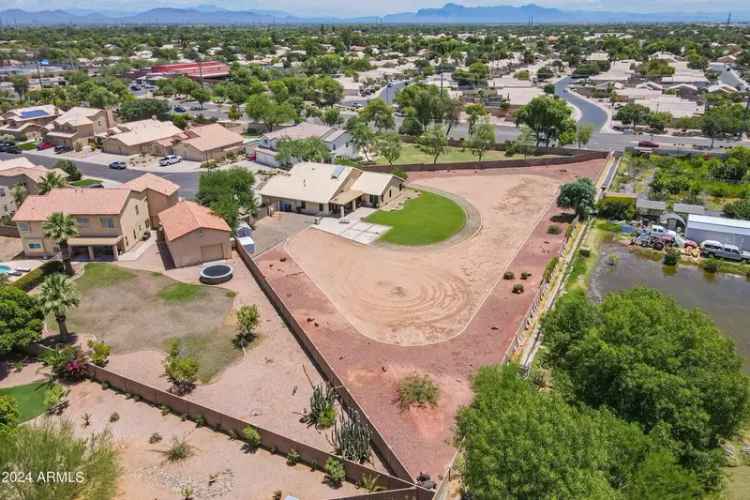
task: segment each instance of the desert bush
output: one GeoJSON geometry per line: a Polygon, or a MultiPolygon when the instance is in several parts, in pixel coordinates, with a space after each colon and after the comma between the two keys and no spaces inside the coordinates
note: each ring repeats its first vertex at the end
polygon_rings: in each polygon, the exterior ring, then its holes
{"type": "Polygon", "coordinates": [[[513,280],[515,277],[514,273],[511,271],[506,271],[503,275],[503,279],[506,280],[513,280]]]}
{"type": "Polygon", "coordinates": [[[325,464],[325,470],[326,476],[331,485],[337,487],[341,485],[345,478],[345,470],[342,463],[338,460],[332,457],[330,457],[325,464]]]}
{"type": "Polygon", "coordinates": [[[547,229],[547,234],[553,235],[557,235],[561,234],[562,231],[559,225],[549,225],[547,229]]]}
{"type": "Polygon", "coordinates": [[[512,289],[512,293],[516,294],[520,294],[524,292],[524,288],[523,284],[517,283],[515,284],[514,284],[512,289]]]}
{"type": "Polygon", "coordinates": [[[543,275],[544,282],[549,282],[556,267],[559,261],[559,257],[555,256],[547,262],[543,275]]]}
{"type": "Polygon", "coordinates": [[[183,438],[173,438],[171,446],[167,450],[163,452],[169,462],[177,462],[188,458],[194,454],[194,448],[183,438]]]}
{"type": "Polygon", "coordinates": [[[590,248],[582,247],[579,251],[579,255],[586,258],[590,257],[591,253],[591,252],[590,248]]]}
{"type": "Polygon", "coordinates": [[[439,397],[439,388],[428,375],[413,374],[402,379],[399,384],[398,393],[399,404],[402,410],[407,409],[412,406],[424,407],[428,406],[436,407],[439,397]]]}
{"type": "Polygon", "coordinates": [[[150,444],[154,444],[159,442],[162,440],[162,436],[159,433],[155,432],[149,438],[149,442],[150,444]]]}
{"type": "Polygon", "coordinates": [[[119,421],[120,418],[119,413],[115,412],[114,412],[110,415],[109,420],[109,421],[113,423],[119,421]]]}
{"type": "Polygon", "coordinates": [[[254,427],[250,426],[246,426],[242,431],[243,439],[246,443],[249,450],[253,451],[260,447],[262,441],[260,434],[254,427]]]}
{"type": "Polygon", "coordinates": [[[89,340],[88,342],[88,346],[91,350],[89,353],[89,357],[92,363],[96,365],[102,367],[107,365],[109,356],[111,352],[111,347],[104,342],[99,341],[89,340]]]}
{"type": "Polygon", "coordinates": [[[289,466],[293,466],[297,464],[301,459],[301,457],[299,453],[294,449],[290,449],[290,450],[287,455],[287,463],[289,466]]]}
{"type": "Polygon", "coordinates": [[[66,397],[68,392],[61,384],[54,383],[44,392],[43,404],[48,414],[60,414],[67,405],[66,397]]]}
{"type": "Polygon", "coordinates": [[[179,342],[174,340],[170,346],[169,353],[164,363],[165,374],[172,384],[171,391],[179,395],[183,395],[193,390],[200,365],[197,360],[191,356],[180,354],[179,342]]]}
{"type": "Polygon", "coordinates": [[[522,280],[526,280],[533,275],[531,274],[533,273],[523,271],[521,274],[521,278],[522,280]]]}

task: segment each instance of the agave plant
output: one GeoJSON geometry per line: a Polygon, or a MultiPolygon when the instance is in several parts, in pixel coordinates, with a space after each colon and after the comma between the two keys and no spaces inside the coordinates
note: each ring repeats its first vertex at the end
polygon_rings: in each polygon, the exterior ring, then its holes
{"type": "Polygon", "coordinates": [[[368,425],[360,420],[359,414],[355,410],[350,419],[342,414],[332,430],[331,437],[331,442],[337,454],[349,460],[356,461],[362,463],[368,461],[371,455],[370,443],[372,432],[368,425]]]}

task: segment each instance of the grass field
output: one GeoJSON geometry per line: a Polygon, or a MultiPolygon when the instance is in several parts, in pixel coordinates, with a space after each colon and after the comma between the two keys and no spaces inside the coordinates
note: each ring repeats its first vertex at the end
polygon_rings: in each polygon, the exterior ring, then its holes
{"type": "Polygon", "coordinates": [[[423,190],[419,196],[407,201],[402,209],[391,211],[378,211],[370,215],[366,221],[393,227],[379,239],[390,243],[411,246],[427,245],[446,240],[461,230],[466,222],[466,214],[463,208],[448,198],[423,190]]]}
{"type": "MultiPolygon", "coordinates": [[[[402,145],[400,158],[393,164],[397,165],[399,164],[432,163],[434,159],[429,155],[420,151],[416,144],[403,143],[402,145]]],[[[438,159],[438,163],[476,161],[477,157],[473,155],[469,149],[463,150],[457,147],[448,147],[446,151],[438,159]]],[[[483,160],[499,160],[510,159],[503,151],[487,151],[483,157],[483,160]]],[[[379,159],[378,163],[385,164],[388,162],[379,159]]]]}
{"type": "MultiPolygon", "coordinates": [[[[243,353],[231,345],[235,332],[232,307],[234,292],[221,288],[179,282],[159,273],[127,269],[108,263],[91,263],[86,265],[83,275],[75,281],[81,293],[81,305],[67,314],[71,331],[95,335],[112,346],[113,353],[146,350],[165,350],[170,340],[176,339],[180,342],[183,352],[195,356],[200,364],[199,377],[202,382],[207,382],[243,353]]],[[[55,321],[47,321],[52,330],[57,327],[55,321]]]]}
{"type": "Polygon", "coordinates": [[[43,401],[47,384],[46,380],[23,385],[0,389],[0,395],[11,396],[16,399],[19,409],[19,421],[24,422],[44,413],[46,409],[43,401]]]}
{"type": "Polygon", "coordinates": [[[93,185],[96,185],[101,184],[101,181],[93,179],[86,178],[70,182],[69,184],[76,187],[83,187],[81,188],[89,187],[93,185]]]}

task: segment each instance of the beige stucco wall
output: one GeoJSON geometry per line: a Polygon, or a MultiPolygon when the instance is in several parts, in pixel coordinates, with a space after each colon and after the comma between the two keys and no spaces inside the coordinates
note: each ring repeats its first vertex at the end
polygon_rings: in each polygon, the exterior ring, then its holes
{"type": "Polygon", "coordinates": [[[175,205],[179,201],[177,191],[170,196],[166,196],[150,189],[146,189],[148,207],[151,223],[151,227],[158,227],[159,223],[158,214],[167,209],[175,205]]]}
{"type": "Polygon", "coordinates": [[[176,144],[173,148],[175,154],[183,157],[184,159],[194,161],[223,160],[230,152],[239,153],[243,147],[241,142],[225,148],[217,149],[205,152],[197,149],[190,144],[180,143],[176,144]]]}
{"type": "Polygon", "coordinates": [[[386,204],[394,198],[398,196],[402,189],[398,189],[403,186],[403,181],[399,179],[394,177],[388,184],[384,192],[380,198],[381,205],[386,204]]]}
{"type": "Polygon", "coordinates": [[[176,267],[182,267],[194,265],[204,262],[201,249],[203,247],[221,244],[222,246],[223,259],[231,259],[231,245],[229,232],[210,229],[198,229],[172,241],[167,241],[167,246],[172,256],[176,267]]]}

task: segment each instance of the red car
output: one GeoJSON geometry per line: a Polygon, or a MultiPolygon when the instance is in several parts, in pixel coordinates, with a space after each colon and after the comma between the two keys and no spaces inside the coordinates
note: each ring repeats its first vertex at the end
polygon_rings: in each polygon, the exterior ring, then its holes
{"type": "Polygon", "coordinates": [[[54,145],[50,143],[46,142],[42,142],[36,146],[36,149],[40,151],[43,150],[49,149],[54,147],[54,145]]]}
{"type": "Polygon", "coordinates": [[[250,161],[255,161],[256,159],[256,153],[255,151],[251,151],[246,155],[246,159],[250,161]]]}
{"type": "Polygon", "coordinates": [[[645,140],[638,142],[638,147],[647,148],[658,148],[659,146],[658,144],[652,141],[645,140]]]}

